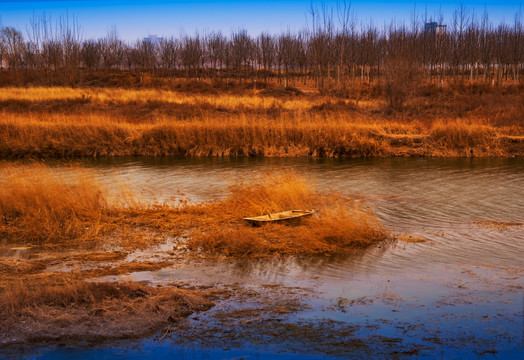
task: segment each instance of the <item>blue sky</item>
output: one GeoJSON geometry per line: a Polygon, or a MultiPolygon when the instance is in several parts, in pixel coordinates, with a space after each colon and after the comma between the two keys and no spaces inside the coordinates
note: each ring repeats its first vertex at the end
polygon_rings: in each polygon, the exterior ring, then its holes
{"type": "MultiPolygon", "coordinates": [[[[70,18],[73,14],[81,26],[84,39],[104,36],[110,27],[116,27],[119,36],[125,40],[131,41],[153,33],[160,36],[201,33],[207,31],[219,30],[228,35],[234,29],[245,28],[252,34],[258,34],[263,31],[278,33],[288,30],[296,31],[305,27],[307,11],[311,4],[311,0],[225,1],[199,0],[193,1],[181,0],[175,1],[157,0],[141,1],[137,0],[93,1],[0,1],[0,19],[2,25],[12,26],[24,32],[28,29],[29,19],[35,14],[39,15],[44,12],[55,20],[67,13],[70,18]]],[[[415,4],[418,14],[422,15],[425,11],[431,16],[442,13],[448,23],[453,12],[461,2],[470,12],[474,10],[479,15],[487,8],[491,20],[496,24],[504,21],[512,23],[516,12],[524,5],[522,0],[506,1],[432,1],[356,1],[351,1],[352,8],[358,21],[366,24],[372,21],[375,25],[380,26],[393,20],[399,23],[410,22],[415,4]]],[[[326,6],[336,8],[336,0],[324,0],[326,6]]],[[[322,1],[314,1],[318,6],[322,1]]]]}

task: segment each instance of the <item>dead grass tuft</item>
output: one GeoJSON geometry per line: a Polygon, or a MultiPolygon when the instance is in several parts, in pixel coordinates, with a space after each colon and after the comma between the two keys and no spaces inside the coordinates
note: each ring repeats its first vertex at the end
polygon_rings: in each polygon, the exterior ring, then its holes
{"type": "Polygon", "coordinates": [[[124,182],[112,184],[111,190],[100,182],[95,171],[75,165],[55,167],[36,162],[32,162],[23,165],[6,163],[0,165],[0,240],[13,244],[65,245],[77,246],[87,241],[92,242],[100,240],[118,225],[118,218],[122,211],[133,209],[139,210],[145,207],[124,182]]]}
{"type": "Polygon", "coordinates": [[[104,210],[108,208],[108,197],[101,184],[97,181],[92,172],[82,168],[57,169],[36,163],[26,165],[5,165],[1,167],[0,190],[0,237],[12,243],[42,243],[73,240],[79,241],[83,239],[96,237],[100,231],[100,219],[104,210]]]}
{"type": "Polygon", "coordinates": [[[480,226],[485,228],[502,232],[508,230],[513,227],[523,226],[524,224],[523,223],[513,222],[504,222],[488,220],[484,220],[480,221],[475,221],[474,223],[480,226]]]}
{"type": "Polygon", "coordinates": [[[55,340],[62,338],[70,340],[91,341],[99,339],[131,338],[146,335],[158,330],[195,312],[209,309],[214,305],[206,298],[207,293],[169,288],[153,288],[135,283],[86,282],[78,280],[71,276],[56,276],[36,279],[26,278],[18,284],[14,284],[0,291],[0,344],[10,341],[21,342],[55,340]]]}
{"type": "Polygon", "coordinates": [[[460,121],[444,122],[440,121],[433,124],[431,131],[431,136],[435,142],[444,148],[453,149],[469,149],[478,148],[480,149],[488,147],[493,143],[493,140],[497,135],[493,128],[479,123],[475,123],[464,121],[460,121]]]}
{"type": "Polygon", "coordinates": [[[220,202],[204,205],[202,210],[216,213],[219,217],[217,223],[225,225],[217,227],[202,226],[191,234],[188,246],[194,250],[200,250],[208,253],[229,256],[262,256],[276,254],[284,255],[295,254],[317,254],[342,253],[356,247],[367,247],[388,238],[388,234],[371,211],[364,208],[354,199],[335,194],[321,194],[310,181],[296,174],[284,173],[267,173],[256,179],[251,179],[249,183],[240,183],[231,187],[230,197],[220,202]],[[253,227],[241,219],[250,216],[254,216],[293,209],[304,210],[316,209],[316,214],[311,218],[303,219],[299,225],[271,224],[260,227],[253,227]]]}
{"type": "Polygon", "coordinates": [[[397,239],[402,242],[409,243],[424,243],[428,241],[428,240],[423,237],[412,234],[405,234],[398,236],[397,239]]]}

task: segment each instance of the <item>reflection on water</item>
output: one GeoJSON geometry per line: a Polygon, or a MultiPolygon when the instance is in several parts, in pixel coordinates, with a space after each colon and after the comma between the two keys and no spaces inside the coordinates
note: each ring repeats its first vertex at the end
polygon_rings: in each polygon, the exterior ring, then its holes
{"type": "Polygon", "coordinates": [[[372,206],[384,224],[390,231],[421,236],[430,241],[424,246],[406,245],[388,249],[387,253],[378,257],[374,253],[365,255],[364,261],[357,262],[364,268],[399,268],[424,269],[428,264],[465,262],[513,265],[521,264],[521,255],[524,251],[524,226],[510,226],[504,231],[479,225],[475,222],[486,220],[516,223],[524,223],[524,159],[414,159],[332,160],[291,159],[143,158],[103,158],[82,160],[82,164],[97,169],[101,174],[100,179],[110,185],[123,181],[131,186],[145,199],[161,201],[183,197],[198,202],[226,196],[228,185],[244,178],[246,182],[255,173],[277,169],[295,171],[312,180],[321,191],[333,190],[365,197],[372,206]]]}
{"type": "MultiPolygon", "coordinates": [[[[221,287],[225,285],[262,286],[269,284],[309,289],[317,295],[307,299],[308,309],[295,315],[297,321],[329,319],[362,326],[361,336],[394,336],[426,346],[423,355],[461,358],[480,353],[471,352],[482,344],[504,358],[515,357],[519,352],[519,337],[521,333],[524,237],[524,226],[512,226],[502,229],[481,226],[475,222],[486,220],[524,224],[524,159],[387,159],[365,160],[229,159],[120,158],[116,159],[84,160],[84,164],[100,171],[102,181],[112,184],[119,178],[137,189],[149,199],[166,200],[181,193],[196,202],[226,196],[228,184],[258,172],[276,169],[293,170],[314,181],[320,190],[333,190],[364,197],[377,213],[386,228],[394,232],[413,234],[428,239],[425,243],[399,243],[386,244],[341,257],[285,258],[250,261],[206,261],[199,263],[188,262],[157,271],[132,273],[122,278],[132,280],[144,280],[160,284],[180,282],[221,287]],[[442,343],[437,346],[430,340],[438,337],[442,343]]],[[[147,344],[142,347],[149,356],[180,353],[182,358],[220,358],[244,355],[269,358],[276,354],[244,351],[192,350],[188,353],[177,348],[167,351],[169,344],[147,344]]],[[[115,350],[58,350],[45,353],[44,357],[72,355],[89,358],[113,355],[115,350]]],[[[126,347],[125,356],[133,357],[134,352],[126,347]]]]}
{"type": "MultiPolygon", "coordinates": [[[[429,246],[407,246],[389,250],[383,261],[389,266],[421,268],[432,262],[491,262],[509,264],[520,264],[524,246],[524,226],[511,227],[503,232],[477,225],[476,221],[489,220],[507,222],[524,223],[524,159],[403,159],[343,160],[271,159],[228,159],[120,158],[116,159],[86,160],[86,165],[99,169],[105,182],[112,183],[116,177],[136,188],[149,199],[164,200],[179,196],[179,191],[195,202],[226,196],[228,184],[241,179],[247,179],[254,173],[276,169],[295,171],[314,181],[320,190],[332,190],[364,196],[373,207],[387,228],[396,232],[416,234],[430,240],[429,246]]],[[[372,263],[376,265],[376,259],[371,258],[372,263]]]]}

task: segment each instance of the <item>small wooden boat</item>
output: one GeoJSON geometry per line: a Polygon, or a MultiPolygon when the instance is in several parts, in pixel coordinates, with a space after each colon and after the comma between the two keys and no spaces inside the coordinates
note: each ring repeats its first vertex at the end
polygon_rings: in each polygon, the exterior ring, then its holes
{"type": "Polygon", "coordinates": [[[264,224],[275,222],[293,222],[300,221],[301,217],[310,216],[314,214],[314,210],[291,210],[287,211],[265,215],[254,217],[247,217],[243,219],[255,226],[258,226],[264,224]]]}

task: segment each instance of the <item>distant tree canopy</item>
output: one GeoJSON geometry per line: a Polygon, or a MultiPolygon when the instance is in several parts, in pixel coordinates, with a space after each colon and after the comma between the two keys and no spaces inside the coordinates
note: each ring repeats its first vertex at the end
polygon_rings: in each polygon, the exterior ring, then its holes
{"type": "Polygon", "coordinates": [[[42,70],[50,80],[58,72],[74,85],[78,72],[105,70],[133,70],[152,73],[157,76],[184,76],[188,78],[230,78],[266,81],[276,79],[284,85],[307,79],[313,80],[320,91],[328,87],[346,87],[355,82],[373,82],[383,78],[392,95],[408,92],[413,81],[426,80],[439,82],[447,78],[467,80],[483,80],[490,83],[511,80],[520,81],[524,62],[524,38],[521,12],[517,13],[512,24],[492,25],[486,12],[478,19],[462,6],[456,10],[450,22],[442,27],[443,20],[424,17],[415,20],[409,25],[392,25],[382,28],[371,25],[359,25],[347,6],[339,8],[335,13],[324,8],[319,11],[312,7],[310,11],[311,20],[308,28],[301,31],[271,35],[265,32],[253,37],[244,29],[237,29],[229,37],[217,32],[180,37],[158,38],[158,42],[147,38],[129,44],[120,40],[115,30],[111,30],[105,38],[82,40],[79,26],[75,19],[61,18],[55,24],[44,16],[32,18],[25,39],[21,32],[7,25],[0,28],[0,65],[7,71],[42,70]]]}

